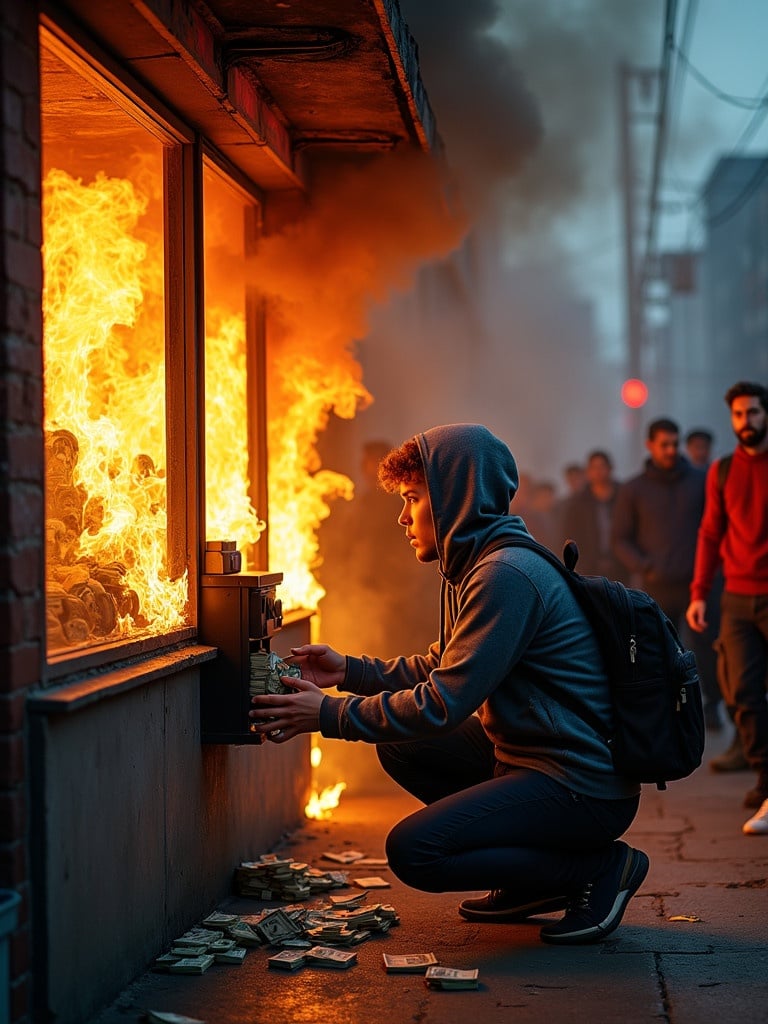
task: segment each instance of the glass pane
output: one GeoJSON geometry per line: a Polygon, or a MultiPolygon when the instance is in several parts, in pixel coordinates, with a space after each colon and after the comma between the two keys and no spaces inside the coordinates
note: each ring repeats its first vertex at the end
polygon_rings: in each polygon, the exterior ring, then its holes
{"type": "Polygon", "coordinates": [[[47,627],[49,654],[165,632],[186,623],[187,579],[168,579],[166,550],[165,332],[163,208],[163,143],[133,117],[124,98],[119,105],[90,69],[80,68],[59,42],[43,38],[41,54],[43,169],[44,341],[45,398],[47,627]]]}
{"type": "Polygon", "coordinates": [[[254,329],[247,321],[246,271],[247,231],[253,204],[228,182],[219,171],[206,162],[204,168],[205,351],[206,541],[235,541],[242,558],[242,567],[253,569],[257,564],[256,545],[265,526],[254,507],[251,469],[258,455],[250,450],[249,407],[249,395],[255,394],[255,383],[248,381],[248,329],[254,329]]]}

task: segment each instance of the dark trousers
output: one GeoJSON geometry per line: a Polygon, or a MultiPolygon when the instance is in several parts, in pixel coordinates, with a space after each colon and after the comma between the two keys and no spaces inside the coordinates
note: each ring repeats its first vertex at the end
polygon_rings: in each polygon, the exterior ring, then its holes
{"type": "Polygon", "coordinates": [[[387,838],[386,849],[390,867],[400,880],[416,889],[432,892],[504,889],[520,895],[520,902],[570,894],[611,866],[615,853],[615,840],[626,831],[636,814],[640,797],[610,800],[582,796],[540,772],[522,768],[509,769],[496,763],[493,748],[477,718],[473,716],[449,735],[418,742],[380,745],[377,749],[382,766],[397,783],[428,805],[397,823],[387,838]]]}
{"type": "Polygon", "coordinates": [[[688,626],[685,615],[690,600],[688,584],[660,584],[646,583],[645,588],[647,593],[654,598],[677,629],[682,643],[694,653],[701,685],[702,699],[705,711],[714,711],[723,697],[718,676],[715,642],[718,636],[716,595],[708,601],[709,623],[708,628],[702,633],[695,632],[688,626]]]}
{"type": "Polygon", "coordinates": [[[755,597],[739,595],[725,591],[722,596],[719,645],[721,682],[725,691],[726,702],[734,711],[734,717],[745,755],[752,768],[768,777],[768,703],[766,699],[768,684],[768,594],[755,597]]]}

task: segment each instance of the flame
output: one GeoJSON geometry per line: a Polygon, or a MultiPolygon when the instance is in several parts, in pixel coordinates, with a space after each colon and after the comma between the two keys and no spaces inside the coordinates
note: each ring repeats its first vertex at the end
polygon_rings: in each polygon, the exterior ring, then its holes
{"type": "Polygon", "coordinates": [[[332,810],[338,807],[341,794],[346,787],[346,783],[342,781],[325,788],[320,794],[313,792],[305,808],[305,814],[307,818],[318,820],[332,818],[332,810]]]}
{"type": "Polygon", "coordinates": [[[318,528],[331,511],[330,501],[338,497],[349,501],[353,495],[353,482],[344,474],[321,468],[316,446],[318,437],[325,428],[331,409],[344,418],[352,418],[357,410],[370,402],[372,398],[359,380],[359,368],[349,355],[337,361],[324,362],[303,351],[301,339],[283,343],[273,357],[273,373],[270,379],[270,411],[268,427],[270,470],[269,475],[270,563],[284,573],[281,595],[285,608],[316,609],[325,592],[312,573],[318,562],[318,528]]]}
{"type": "Polygon", "coordinates": [[[246,350],[246,328],[244,314],[229,315],[220,310],[208,308],[206,312],[207,329],[205,352],[206,378],[206,526],[208,539],[235,539],[244,557],[244,565],[253,560],[252,548],[258,540],[266,525],[259,517],[250,500],[246,350]]]}
{"type": "Polygon", "coordinates": [[[50,170],[43,183],[44,234],[45,428],[49,436],[48,488],[49,584],[60,584],[66,593],[74,578],[95,588],[100,579],[108,590],[132,597],[120,607],[110,636],[126,637],[137,632],[161,633],[186,623],[187,577],[169,579],[166,561],[165,397],[162,240],[140,226],[149,202],[127,179],[111,178],[100,172],[88,185],[59,169],[50,170]],[[56,504],[63,494],[69,525],[58,516],[56,504]],[[62,528],[70,535],[65,545],[62,528]]]}
{"type": "Polygon", "coordinates": [[[342,793],[346,788],[346,782],[340,781],[319,791],[316,784],[318,770],[322,761],[322,750],[319,737],[313,734],[310,755],[310,762],[312,767],[313,787],[309,800],[305,807],[305,817],[312,819],[329,819],[332,815],[332,810],[338,807],[342,793]]]}

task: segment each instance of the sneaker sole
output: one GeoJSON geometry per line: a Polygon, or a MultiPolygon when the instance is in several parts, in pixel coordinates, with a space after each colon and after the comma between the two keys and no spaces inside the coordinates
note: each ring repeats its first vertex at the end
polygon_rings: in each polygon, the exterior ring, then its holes
{"type": "Polygon", "coordinates": [[[641,886],[647,875],[649,868],[649,859],[643,851],[632,849],[633,861],[626,887],[619,891],[609,914],[598,924],[585,929],[564,933],[547,933],[543,928],[540,936],[542,941],[553,944],[587,944],[600,941],[616,929],[622,919],[630,900],[641,886]]]}
{"type": "Polygon", "coordinates": [[[478,910],[459,904],[458,912],[465,920],[489,923],[517,923],[522,922],[535,915],[557,912],[565,910],[569,899],[568,895],[533,902],[502,910],[494,911],[478,910]]]}

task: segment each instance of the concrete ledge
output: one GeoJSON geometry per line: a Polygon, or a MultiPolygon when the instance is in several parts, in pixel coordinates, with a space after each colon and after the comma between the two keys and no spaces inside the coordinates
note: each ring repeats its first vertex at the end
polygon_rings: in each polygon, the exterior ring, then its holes
{"type": "Polygon", "coordinates": [[[156,680],[214,659],[217,654],[217,648],[208,646],[195,645],[154,656],[143,661],[117,668],[93,678],[85,679],[51,690],[34,693],[28,696],[27,704],[30,711],[41,714],[71,713],[91,705],[145,685],[156,680]]]}

